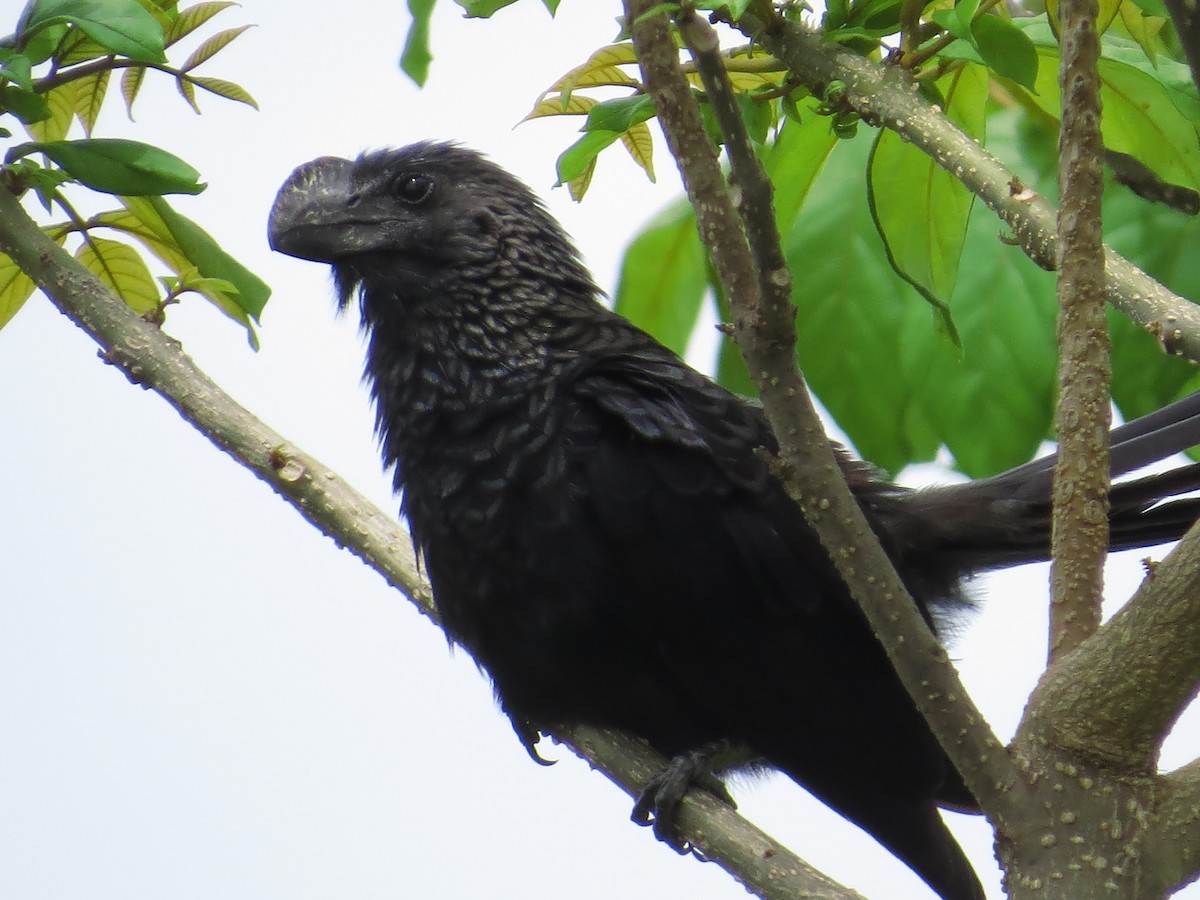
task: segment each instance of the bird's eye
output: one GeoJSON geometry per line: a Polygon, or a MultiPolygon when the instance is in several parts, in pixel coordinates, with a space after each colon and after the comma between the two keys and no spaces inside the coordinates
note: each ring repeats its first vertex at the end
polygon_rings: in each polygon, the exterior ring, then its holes
{"type": "Polygon", "coordinates": [[[421,203],[429,197],[434,190],[434,180],[426,175],[409,173],[400,176],[396,183],[396,191],[401,200],[412,205],[421,203]]]}

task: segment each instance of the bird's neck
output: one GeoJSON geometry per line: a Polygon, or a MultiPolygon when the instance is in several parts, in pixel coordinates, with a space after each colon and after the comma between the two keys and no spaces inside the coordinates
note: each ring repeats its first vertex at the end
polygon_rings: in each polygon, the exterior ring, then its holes
{"type": "Polygon", "coordinates": [[[549,398],[558,382],[580,358],[571,337],[555,327],[532,288],[527,289],[528,303],[516,302],[510,285],[503,304],[485,290],[459,291],[456,296],[428,289],[413,293],[422,298],[418,303],[396,294],[394,280],[386,293],[363,283],[362,314],[369,336],[366,371],[376,403],[378,428],[388,460],[398,466],[398,482],[406,480],[424,460],[467,453],[479,456],[508,452],[508,440],[516,427],[548,429],[549,398]]]}

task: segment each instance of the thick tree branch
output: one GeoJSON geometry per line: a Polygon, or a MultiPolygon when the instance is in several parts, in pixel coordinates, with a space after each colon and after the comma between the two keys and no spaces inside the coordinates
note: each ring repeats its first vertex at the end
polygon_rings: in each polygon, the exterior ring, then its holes
{"type": "Polygon", "coordinates": [[[1063,0],[1060,6],[1062,45],[1060,75],[1062,127],[1059,138],[1060,209],[1058,216],[1058,404],[1055,418],[1060,448],[1054,473],[1049,657],[1053,663],[1095,633],[1101,619],[1105,563],[1108,551],[1110,387],[1111,377],[1108,329],[1104,305],[1104,251],[1102,239],[1103,147],[1100,131],[1099,39],[1096,30],[1097,0],[1063,0]]]}
{"type": "MultiPolygon", "coordinates": [[[[1053,270],[1057,255],[1055,214],[1043,198],[1023,185],[1022,181],[946,118],[942,111],[921,96],[905,72],[894,67],[881,66],[839,46],[822,43],[819,36],[800,25],[777,17],[766,3],[757,3],[736,22],[736,27],[784,62],[799,82],[821,96],[832,81],[845,84],[844,101],[868,123],[896,131],[959,180],[994,211],[1011,228],[1023,250],[1037,265],[1053,270]]],[[[1105,285],[1108,302],[1158,338],[1167,352],[1200,362],[1200,307],[1172,293],[1107,247],[1105,251],[1105,285]]]]}
{"type": "Polygon", "coordinates": [[[1155,854],[1155,865],[1169,873],[1168,882],[1179,887],[1195,881],[1200,874],[1200,759],[1162,778],[1155,831],[1155,840],[1150,851],[1155,854]]]}
{"type": "Polygon", "coordinates": [[[1163,561],[1157,564],[1131,600],[1091,638],[1055,666],[1033,694],[1022,729],[1033,743],[1052,743],[1107,768],[1122,772],[1153,774],[1161,741],[1181,711],[1191,702],[1200,687],[1200,528],[1194,527],[1163,561]]]}
{"type": "Polygon", "coordinates": [[[708,142],[664,14],[649,14],[653,0],[628,0],[626,11],[643,76],[696,214],[699,227],[737,316],[740,344],[778,440],[784,479],[885,645],[903,681],[986,809],[1000,822],[1024,815],[1022,785],[1007,755],[965,693],[945,652],[925,625],[847,487],[794,360],[794,314],[789,298],[780,298],[775,268],[779,242],[768,197],[765,211],[757,197],[765,178],[748,146],[740,116],[729,110],[728,83],[721,69],[714,39],[695,18],[684,18],[683,38],[694,45],[695,58],[720,121],[727,128],[735,179],[750,198],[742,210],[757,217],[745,230],[732,203],[713,150],[708,142]],[[746,232],[757,242],[771,241],[775,247],[758,246],[751,254],[746,232]]]}
{"type": "MultiPolygon", "coordinates": [[[[428,585],[420,575],[410,538],[393,517],[362,497],[328,468],[261,423],[203,373],[172,338],[137,315],[67,253],[47,237],[9,191],[0,186],[0,250],[12,257],[64,313],[100,344],[102,358],[119,368],[132,382],[159,394],[203,435],[267,483],[316,528],[359,557],[436,622],[437,616],[428,585]]],[[[686,799],[680,819],[682,835],[760,897],[778,900],[802,895],[833,900],[853,900],[859,895],[834,883],[723,804],[703,797],[686,799]]],[[[616,733],[579,728],[556,736],[635,797],[666,763],[638,741],[616,733]]]]}

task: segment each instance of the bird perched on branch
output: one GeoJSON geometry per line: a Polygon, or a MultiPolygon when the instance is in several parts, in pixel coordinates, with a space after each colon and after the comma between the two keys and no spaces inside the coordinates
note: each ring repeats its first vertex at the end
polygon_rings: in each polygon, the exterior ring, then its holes
{"type": "MultiPolygon", "coordinates": [[[[912,702],[811,529],[771,474],[761,452],[777,446],[760,410],[721,388],[598,301],[601,294],[565,233],[527,187],[475,152],[449,144],[423,143],[346,159],[324,157],[298,167],[279,192],[270,220],[270,244],[282,253],[331,264],[341,308],[357,295],[368,340],[365,370],[376,405],[378,434],[416,544],[424,556],[444,627],[489,673],[502,706],[531,754],[540,729],[579,724],[615,727],[640,736],[674,763],[638,803],[637,814],[678,847],[670,816],[681,778],[714,785],[710,770],[748,760],[781,770],[904,860],[945,900],[982,899],[978,879],[937,812],[938,804],[970,808],[975,803],[912,702]]],[[[979,572],[1048,557],[1050,461],[1041,460],[983,481],[914,492],[879,480],[871,467],[844,456],[844,474],[928,622],[968,606],[962,582],[979,572]]],[[[1197,484],[1193,470],[1118,486],[1113,493],[1112,547],[1138,547],[1177,538],[1197,516],[1196,501],[1156,502],[1197,484]]],[[[1200,395],[1114,431],[1113,473],[1120,475],[1200,441],[1200,395]]]]}

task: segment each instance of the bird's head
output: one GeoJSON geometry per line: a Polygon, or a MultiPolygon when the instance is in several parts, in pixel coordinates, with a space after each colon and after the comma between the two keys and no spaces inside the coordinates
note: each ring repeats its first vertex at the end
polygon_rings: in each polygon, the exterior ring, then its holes
{"type": "Polygon", "coordinates": [[[443,292],[456,281],[481,279],[502,288],[513,282],[537,278],[592,294],[595,289],[572,244],[536,196],[523,183],[476,152],[450,143],[423,143],[366,153],[353,160],[322,156],[297,168],[281,187],[269,218],[269,241],[273,249],[298,258],[329,263],[334,269],[342,306],[359,285],[370,291],[372,282],[410,286],[403,293],[443,292]]]}

